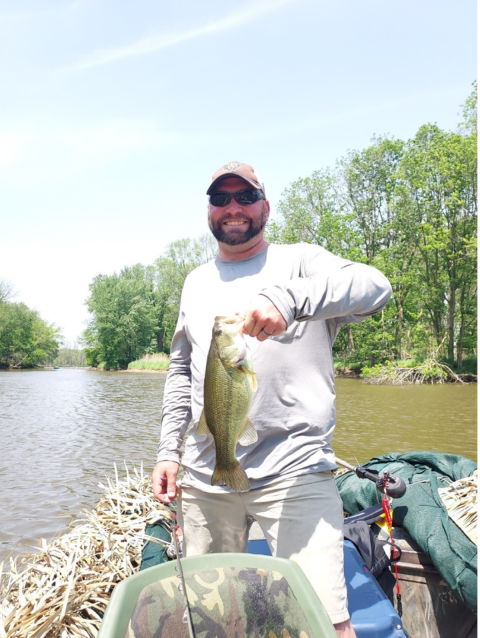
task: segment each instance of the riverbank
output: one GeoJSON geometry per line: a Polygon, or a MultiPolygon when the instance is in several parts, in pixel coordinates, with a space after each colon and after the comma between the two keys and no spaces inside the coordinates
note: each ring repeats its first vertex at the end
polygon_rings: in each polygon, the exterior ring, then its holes
{"type": "Polygon", "coordinates": [[[367,362],[347,362],[343,360],[334,361],[335,374],[336,378],[356,378],[370,384],[387,385],[435,384],[452,383],[463,384],[477,382],[477,359],[475,358],[465,360],[461,372],[454,363],[442,359],[438,360],[436,354],[424,359],[415,359],[391,361],[387,360],[372,366],[367,362]]]}
{"type": "MultiPolygon", "coordinates": [[[[155,374],[159,373],[164,375],[168,373],[168,369],[149,369],[133,368],[112,370],[101,368],[96,368],[91,367],[87,368],[75,368],[78,369],[83,369],[95,371],[102,371],[124,373],[151,374],[155,374]]],[[[335,379],[353,379],[361,381],[365,383],[372,383],[372,379],[367,379],[362,376],[362,370],[354,370],[350,371],[346,370],[335,371],[335,379]]],[[[445,383],[477,383],[477,375],[466,373],[468,374],[457,374],[455,378],[451,377],[444,380],[445,383]]],[[[392,381],[380,379],[375,381],[375,383],[382,384],[390,384],[392,381]]],[[[404,384],[419,383],[414,381],[415,382],[404,382],[404,384]]],[[[430,381],[430,383],[442,383],[439,381],[430,381]]],[[[428,381],[424,381],[423,383],[428,383],[428,381]]]]}
{"type": "Polygon", "coordinates": [[[117,372],[128,373],[153,374],[159,373],[162,374],[167,374],[168,370],[169,369],[142,369],[130,368],[125,370],[120,370],[117,372]]]}

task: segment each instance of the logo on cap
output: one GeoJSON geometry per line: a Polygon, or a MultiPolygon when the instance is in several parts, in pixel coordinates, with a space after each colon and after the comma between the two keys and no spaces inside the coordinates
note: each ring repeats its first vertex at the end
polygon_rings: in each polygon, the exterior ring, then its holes
{"type": "Polygon", "coordinates": [[[240,164],[241,163],[233,161],[235,162],[230,162],[223,166],[223,169],[226,171],[234,171],[240,167],[240,164]]]}

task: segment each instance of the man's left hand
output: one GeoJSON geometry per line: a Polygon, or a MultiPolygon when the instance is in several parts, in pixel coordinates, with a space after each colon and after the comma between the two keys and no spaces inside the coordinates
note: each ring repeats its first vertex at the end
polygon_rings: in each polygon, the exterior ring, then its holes
{"type": "Polygon", "coordinates": [[[262,295],[258,295],[251,301],[246,313],[243,329],[244,333],[256,338],[260,341],[264,341],[270,336],[277,336],[287,329],[287,324],[282,315],[273,303],[266,297],[262,295]]]}

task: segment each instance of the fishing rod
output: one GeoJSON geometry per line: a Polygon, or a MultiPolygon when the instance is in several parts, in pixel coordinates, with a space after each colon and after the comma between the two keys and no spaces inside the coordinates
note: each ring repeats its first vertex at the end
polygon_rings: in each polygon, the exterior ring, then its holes
{"type": "Polygon", "coordinates": [[[405,481],[386,472],[382,474],[375,470],[373,470],[360,466],[354,466],[336,457],[335,458],[336,463],[354,472],[361,479],[367,479],[375,483],[377,490],[382,493],[385,493],[392,498],[400,498],[406,493],[406,486],[405,481]]]}
{"type": "Polygon", "coordinates": [[[173,528],[172,533],[174,540],[175,549],[176,555],[177,569],[179,573],[181,583],[180,587],[184,596],[185,606],[185,610],[183,618],[183,622],[187,622],[188,626],[189,638],[195,638],[195,636],[191,611],[188,599],[187,590],[184,575],[180,557],[180,550],[177,535],[177,531],[180,529],[176,521],[176,517],[172,514],[175,522],[173,528]]]}

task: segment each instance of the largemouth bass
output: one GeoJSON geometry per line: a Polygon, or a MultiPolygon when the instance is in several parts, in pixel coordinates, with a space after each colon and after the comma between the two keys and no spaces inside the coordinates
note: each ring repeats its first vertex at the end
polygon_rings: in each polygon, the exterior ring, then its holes
{"type": "Polygon", "coordinates": [[[200,435],[213,434],[216,451],[216,462],[210,485],[227,485],[237,492],[248,491],[250,487],[248,477],[236,458],[235,453],[237,443],[244,446],[250,445],[258,440],[258,436],[248,417],[254,393],[257,388],[257,382],[252,367],[251,354],[241,331],[243,318],[238,316],[215,318],[210,348],[208,353],[204,387],[204,406],[196,433],[200,435]]]}

